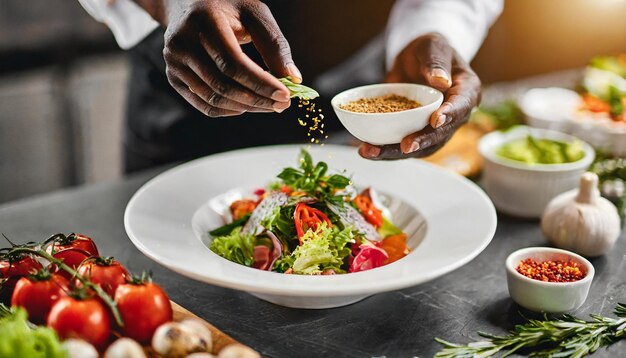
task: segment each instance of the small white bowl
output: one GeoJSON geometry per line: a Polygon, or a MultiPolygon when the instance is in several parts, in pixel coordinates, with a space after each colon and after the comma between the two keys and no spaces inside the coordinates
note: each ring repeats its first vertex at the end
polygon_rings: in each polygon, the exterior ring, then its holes
{"type": "Polygon", "coordinates": [[[584,157],[575,162],[560,164],[528,164],[501,157],[495,153],[505,143],[531,135],[535,137],[568,142],[578,138],[562,133],[544,129],[522,126],[503,132],[494,132],[486,135],[479,141],[479,151],[485,160],[482,183],[485,190],[499,210],[510,215],[527,218],[539,218],[550,200],[557,195],[577,187],[579,182],[580,176],[589,166],[595,157],[595,151],[589,144],[582,142],[584,157]]]}
{"type": "Polygon", "coordinates": [[[582,306],[586,299],[595,273],[593,265],[586,259],[581,256],[569,251],[559,249],[542,247],[531,247],[516,251],[509,255],[505,262],[507,277],[508,290],[513,300],[521,306],[532,311],[554,313],[563,313],[575,310],[582,306]],[[516,269],[520,262],[531,257],[537,262],[543,262],[549,260],[573,260],[585,268],[587,274],[583,279],[573,282],[547,282],[531,279],[519,273],[516,269]]]}
{"type": "Polygon", "coordinates": [[[365,142],[376,145],[394,144],[400,142],[405,136],[423,129],[429,124],[430,115],[443,103],[443,94],[436,89],[423,85],[404,83],[389,83],[363,86],[347,90],[336,95],[331,101],[332,106],[337,116],[346,129],[357,138],[365,142]],[[361,113],[348,111],[340,108],[344,104],[364,98],[378,97],[393,94],[406,97],[421,103],[420,107],[404,111],[384,113],[361,113]]]}
{"type": "Polygon", "coordinates": [[[582,101],[579,94],[571,90],[563,88],[551,87],[549,88],[533,88],[525,92],[519,100],[518,103],[526,118],[528,124],[533,127],[555,130],[563,132],[570,133],[577,110],[582,106],[582,101]]]}

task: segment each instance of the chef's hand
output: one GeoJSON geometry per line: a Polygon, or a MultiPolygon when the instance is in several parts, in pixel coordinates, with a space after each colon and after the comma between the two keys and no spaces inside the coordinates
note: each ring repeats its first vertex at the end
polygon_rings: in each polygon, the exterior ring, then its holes
{"type": "Polygon", "coordinates": [[[471,68],[456,52],[448,43],[444,37],[435,33],[430,33],[419,37],[412,42],[398,55],[392,68],[387,77],[387,82],[404,82],[425,84],[440,90],[444,93],[444,103],[430,116],[430,125],[418,132],[408,135],[398,144],[377,146],[366,143],[362,144],[359,150],[360,155],[367,159],[386,160],[428,156],[442,147],[460,126],[466,122],[472,110],[480,101],[481,82],[471,68]]]}
{"type": "Polygon", "coordinates": [[[210,117],[239,115],[244,112],[281,112],[290,106],[290,93],[286,87],[242,52],[241,44],[253,42],[271,72],[280,77],[290,76],[299,82],[302,76],[292,60],[289,44],[283,35],[269,9],[264,3],[258,0],[135,0],[166,28],[164,54],[167,78],[176,91],[198,110],[210,117]]]}

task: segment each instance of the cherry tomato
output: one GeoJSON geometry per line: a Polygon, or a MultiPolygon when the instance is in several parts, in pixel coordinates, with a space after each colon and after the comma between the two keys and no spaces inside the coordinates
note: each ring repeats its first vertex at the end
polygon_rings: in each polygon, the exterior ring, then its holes
{"type": "Polygon", "coordinates": [[[363,271],[383,266],[385,261],[389,258],[389,255],[382,249],[372,244],[368,243],[366,244],[361,244],[359,247],[359,251],[352,261],[350,265],[349,272],[356,272],[363,271]]]}
{"type": "Polygon", "coordinates": [[[317,209],[311,207],[303,203],[300,203],[296,205],[294,216],[295,227],[300,244],[301,246],[302,242],[302,237],[309,229],[316,230],[321,223],[324,222],[330,227],[332,226],[330,219],[321,211],[317,209]]]}
{"type": "Polygon", "coordinates": [[[170,300],[163,290],[155,284],[150,282],[138,283],[132,283],[120,285],[117,289],[115,295],[115,301],[121,316],[124,323],[122,330],[122,334],[143,343],[149,343],[156,329],[162,324],[172,320],[172,310],[170,300]]]}
{"type": "Polygon", "coordinates": [[[61,339],[74,338],[80,338],[90,343],[99,349],[103,349],[108,342],[111,332],[111,325],[108,311],[102,303],[97,298],[90,298],[82,300],[67,296],[60,299],[53,305],[47,319],[47,326],[55,330],[61,339]]]}
{"type": "Polygon", "coordinates": [[[390,236],[384,239],[378,246],[383,249],[387,253],[389,257],[383,264],[385,265],[396,261],[402,258],[408,254],[409,250],[406,244],[406,234],[402,233],[401,234],[390,236]]]}
{"type": "MultiPolygon", "coordinates": [[[[131,277],[127,269],[117,261],[112,258],[94,258],[96,259],[84,261],[77,270],[80,275],[88,279],[93,283],[99,285],[109,296],[114,297],[117,287],[122,284],[125,284],[131,277]]],[[[76,285],[80,287],[81,285],[79,280],[76,285]]]]}
{"type": "Polygon", "coordinates": [[[99,256],[98,250],[93,240],[89,237],[84,235],[73,233],[65,237],[64,235],[56,238],[53,245],[49,245],[46,249],[48,253],[52,254],[52,250],[59,252],[68,249],[76,249],[81,250],[89,254],[89,256],[99,256]]]}
{"type": "Polygon", "coordinates": [[[39,262],[29,255],[23,255],[13,258],[3,258],[0,262],[0,302],[8,304],[10,302],[15,286],[19,279],[25,276],[36,272],[42,269],[43,267],[39,262]]]}
{"type": "Polygon", "coordinates": [[[381,226],[383,222],[383,217],[381,211],[375,207],[370,198],[364,195],[358,195],[353,201],[356,205],[359,210],[368,222],[377,228],[381,226]]]}
{"type": "Polygon", "coordinates": [[[43,269],[36,274],[21,278],[17,283],[14,290],[11,301],[11,305],[22,307],[28,312],[29,321],[39,324],[44,323],[54,303],[61,298],[66,296],[66,292],[68,289],[68,280],[59,274],[50,274],[48,270],[43,269]]]}
{"type": "MultiPolygon", "coordinates": [[[[75,270],[86,260],[92,256],[88,252],[78,249],[65,249],[59,252],[55,252],[52,256],[57,259],[63,261],[63,263],[75,270]]],[[[63,276],[68,279],[68,280],[72,278],[71,274],[65,271],[58,268],[53,264],[49,264],[50,271],[57,273],[63,276]]]]}
{"type": "Polygon", "coordinates": [[[253,200],[238,200],[234,202],[230,205],[231,213],[233,217],[233,220],[237,220],[252,212],[257,206],[257,202],[253,200]]]}

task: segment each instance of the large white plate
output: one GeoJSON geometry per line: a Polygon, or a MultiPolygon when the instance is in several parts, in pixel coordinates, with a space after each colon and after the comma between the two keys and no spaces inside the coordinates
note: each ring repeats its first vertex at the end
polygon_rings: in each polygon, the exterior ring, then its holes
{"type": "Polygon", "coordinates": [[[376,293],[404,288],[431,280],[462,266],[479,254],[489,243],[495,232],[497,220],[494,206],[482,190],[469,180],[424,162],[416,160],[377,162],[361,159],[354,148],[336,146],[314,147],[309,150],[315,161],[325,160],[331,168],[347,171],[357,185],[369,185],[415,209],[426,226],[418,239],[413,240],[413,251],[406,257],[387,266],[363,272],[330,276],[285,275],[253,269],[226,260],[211,252],[207,245],[209,238],[204,232],[217,226],[214,218],[208,209],[210,200],[235,189],[260,187],[273,180],[283,167],[295,165],[300,146],[275,146],[234,151],[202,158],[171,169],[154,178],[137,191],[128,204],[125,213],[125,226],[128,236],[138,249],[157,262],[186,276],[215,285],[246,291],[271,302],[291,307],[314,308],[335,307],[355,302],[376,293]]]}

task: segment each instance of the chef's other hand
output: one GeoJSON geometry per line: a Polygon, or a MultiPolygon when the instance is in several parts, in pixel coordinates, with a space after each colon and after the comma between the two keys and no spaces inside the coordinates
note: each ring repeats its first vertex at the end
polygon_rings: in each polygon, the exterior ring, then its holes
{"type": "Polygon", "coordinates": [[[430,116],[430,125],[418,132],[408,135],[398,144],[377,146],[366,143],[362,144],[358,152],[365,158],[377,160],[389,160],[413,157],[422,157],[430,155],[442,147],[460,126],[466,122],[472,110],[480,101],[481,81],[466,62],[460,57],[443,36],[435,33],[431,33],[419,37],[412,42],[398,55],[392,68],[387,77],[387,82],[401,82],[425,84],[440,90],[444,93],[444,103],[430,116]]]}
{"type": "Polygon", "coordinates": [[[242,52],[241,44],[253,42],[271,72],[279,77],[290,76],[299,83],[302,77],[292,58],[289,45],[267,6],[260,0],[161,0],[136,0],[158,21],[166,27],[163,55],[165,60],[167,78],[176,91],[198,110],[210,117],[232,116],[247,112],[281,112],[290,106],[290,93],[286,87],[242,52]]]}

